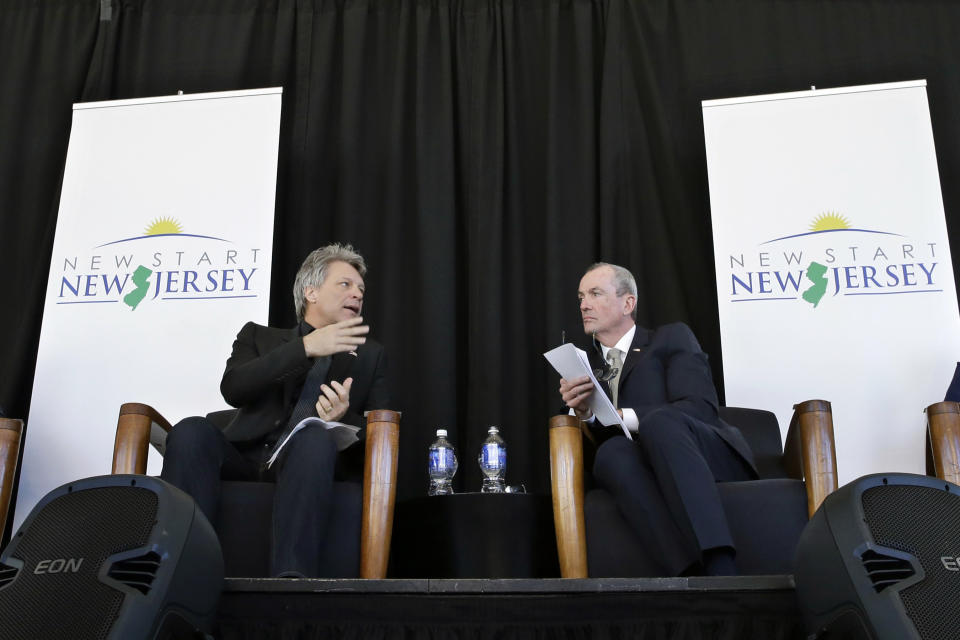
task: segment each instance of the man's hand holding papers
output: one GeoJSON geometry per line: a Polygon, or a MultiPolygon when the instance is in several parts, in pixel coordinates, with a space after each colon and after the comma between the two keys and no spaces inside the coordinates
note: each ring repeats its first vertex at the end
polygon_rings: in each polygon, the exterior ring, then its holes
{"type": "Polygon", "coordinates": [[[592,370],[586,353],[568,342],[543,354],[558,373],[566,380],[588,377],[593,387],[593,391],[588,400],[589,407],[598,422],[606,426],[620,425],[627,437],[631,437],[623,422],[622,418],[600,386],[592,370]]]}

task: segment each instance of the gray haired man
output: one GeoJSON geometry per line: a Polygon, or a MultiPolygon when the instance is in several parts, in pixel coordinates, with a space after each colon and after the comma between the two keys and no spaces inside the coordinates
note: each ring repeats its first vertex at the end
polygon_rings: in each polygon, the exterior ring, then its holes
{"type": "Polygon", "coordinates": [[[592,472],[598,485],[611,493],[621,512],[642,543],[640,547],[660,576],[700,573],[723,575],[736,573],[734,543],[715,483],[757,478],[752,452],[739,430],[719,418],[719,403],[707,357],[688,326],[678,322],[651,329],[636,325],[637,290],[634,277],[624,267],[598,262],[587,269],[577,288],[583,329],[596,344],[590,355],[591,364],[600,374],[600,387],[615,405],[632,437],[623,437],[621,429],[605,427],[595,422],[589,402],[595,388],[589,376],[561,381],[559,392],[565,404],[593,430],[599,443],[592,472]]]}
{"type": "Polygon", "coordinates": [[[367,337],[369,330],[361,315],[364,299],[366,266],[362,257],[349,245],[332,244],[316,249],[306,258],[296,277],[293,292],[299,323],[293,328],[274,328],[247,322],[237,335],[221,381],[221,394],[237,411],[221,431],[208,418],[192,417],[179,422],[170,433],[161,477],[190,494],[210,520],[215,523],[221,479],[274,481],[273,532],[284,532],[271,544],[271,575],[308,578],[324,575],[324,567],[319,566],[320,544],[331,526],[333,479],[354,479],[363,474],[363,412],[389,407],[385,357],[382,346],[367,337]],[[358,440],[341,451],[328,430],[316,428],[299,430],[282,449],[269,469],[265,464],[292,427],[308,416],[359,426],[358,440]]]}

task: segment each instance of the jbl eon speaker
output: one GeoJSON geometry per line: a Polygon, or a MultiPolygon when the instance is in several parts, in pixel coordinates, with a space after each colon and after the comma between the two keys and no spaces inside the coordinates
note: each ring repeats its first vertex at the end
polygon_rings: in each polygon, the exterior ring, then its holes
{"type": "Polygon", "coordinates": [[[960,638],[960,487],[934,478],[909,474],[876,474],[857,479],[827,497],[803,531],[797,548],[795,577],[797,597],[810,637],[938,640],[960,638]]]}
{"type": "Polygon", "coordinates": [[[212,631],[223,580],[223,559],[215,531],[189,496],[160,479],[137,475],[112,475],[84,479],[59,487],[45,496],[31,512],[0,557],[0,636],[6,640],[80,639],[112,639],[179,638],[212,631]]]}

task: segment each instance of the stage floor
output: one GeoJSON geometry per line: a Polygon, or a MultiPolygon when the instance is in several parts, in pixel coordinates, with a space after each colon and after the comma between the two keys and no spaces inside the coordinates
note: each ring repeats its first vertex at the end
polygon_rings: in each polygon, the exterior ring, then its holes
{"type": "Polygon", "coordinates": [[[793,576],[660,578],[649,579],[397,580],[227,579],[220,605],[219,636],[225,639],[399,638],[542,639],[637,638],[655,640],[731,639],[798,640],[805,637],[795,598],[793,576]]]}

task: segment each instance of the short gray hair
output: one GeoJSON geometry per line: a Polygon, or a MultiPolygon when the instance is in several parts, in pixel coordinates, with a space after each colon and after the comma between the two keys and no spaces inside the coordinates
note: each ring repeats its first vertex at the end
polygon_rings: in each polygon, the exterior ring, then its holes
{"type": "MultiPolygon", "coordinates": [[[[636,281],[632,273],[627,269],[621,266],[604,262],[597,262],[587,268],[584,275],[602,267],[608,267],[612,269],[616,295],[621,296],[629,294],[637,298],[637,288],[636,281]]],[[[636,320],[637,314],[636,304],[631,315],[634,320],[636,320]]]]}
{"type": "Polygon", "coordinates": [[[305,288],[309,286],[318,287],[322,285],[326,277],[328,268],[332,262],[341,261],[350,265],[358,271],[361,277],[365,276],[367,268],[363,257],[353,249],[352,245],[348,244],[333,243],[312,251],[303,262],[296,276],[293,289],[295,308],[299,320],[303,320],[306,308],[305,288]]]}

